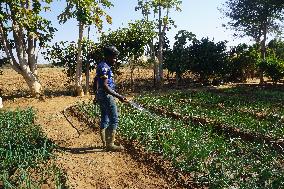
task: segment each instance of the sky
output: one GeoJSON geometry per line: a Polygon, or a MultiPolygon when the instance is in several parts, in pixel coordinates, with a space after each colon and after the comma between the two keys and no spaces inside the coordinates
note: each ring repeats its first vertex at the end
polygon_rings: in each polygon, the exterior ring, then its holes
{"type": "MultiPolygon", "coordinates": [[[[178,28],[173,28],[166,33],[172,45],[174,42],[174,37],[179,30],[186,30],[193,33],[200,39],[203,37],[207,37],[215,42],[227,40],[228,41],[227,46],[231,46],[236,45],[242,42],[250,43],[248,38],[237,39],[233,37],[233,31],[226,30],[222,25],[227,23],[228,19],[223,17],[222,13],[217,9],[222,7],[226,0],[182,0],[181,12],[171,11],[170,16],[175,22],[178,28]]],[[[129,22],[142,18],[142,15],[140,11],[135,11],[135,7],[137,4],[137,0],[111,0],[115,6],[107,10],[108,14],[112,17],[113,21],[112,25],[104,24],[103,31],[118,29],[120,27],[126,27],[129,22]]],[[[47,12],[43,14],[44,17],[52,21],[52,25],[58,29],[52,42],[52,43],[60,41],[77,41],[78,37],[78,24],[75,19],[68,21],[64,24],[59,25],[57,17],[63,10],[66,4],[62,1],[56,1],[52,3],[51,12],[47,12]]],[[[90,32],[90,39],[97,41],[99,34],[93,26],[90,32]]],[[[84,36],[87,36],[86,32],[84,36]]]]}

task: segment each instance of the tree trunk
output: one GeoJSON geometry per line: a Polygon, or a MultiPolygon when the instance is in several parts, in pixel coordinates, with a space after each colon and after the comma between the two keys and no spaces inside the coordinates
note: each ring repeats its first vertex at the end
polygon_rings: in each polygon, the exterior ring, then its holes
{"type": "Polygon", "coordinates": [[[131,89],[133,92],[134,88],[134,76],[133,78],[135,66],[136,63],[134,55],[132,58],[131,56],[130,65],[130,73],[131,85],[131,89]]]}
{"type": "MultiPolygon", "coordinates": [[[[266,46],[267,30],[267,25],[265,22],[263,29],[263,40],[261,42],[261,57],[262,61],[266,61],[266,46]]],[[[263,84],[264,82],[264,78],[263,74],[264,70],[260,69],[259,72],[260,70],[260,84],[263,84]]]]}
{"type": "Polygon", "coordinates": [[[133,77],[134,69],[132,65],[131,68],[131,77],[130,75],[131,79],[131,88],[133,92],[134,89],[134,81],[133,77]]]}
{"type": "MultiPolygon", "coordinates": [[[[22,75],[29,87],[32,96],[35,96],[41,94],[41,85],[37,75],[37,71],[36,66],[37,63],[35,57],[34,45],[31,45],[27,48],[25,43],[23,43],[24,39],[24,36],[22,32],[20,27],[18,26],[16,22],[14,22],[13,25],[13,33],[15,41],[16,51],[14,54],[11,46],[8,40],[6,31],[5,31],[2,23],[0,23],[0,38],[1,42],[3,45],[5,53],[7,57],[12,68],[18,73],[22,75]],[[19,56],[17,59],[14,56],[15,54],[19,56]],[[27,51],[24,49],[28,49],[27,51]]],[[[32,38],[29,40],[34,42],[32,38]]]]}
{"type": "Polygon", "coordinates": [[[84,94],[82,84],[82,52],[82,43],[83,35],[84,25],[83,23],[79,21],[79,33],[78,46],[77,63],[76,68],[75,85],[75,94],[78,96],[84,96],[84,94]]]}
{"type": "Polygon", "coordinates": [[[150,45],[151,53],[151,58],[153,62],[153,78],[154,86],[156,86],[156,80],[158,72],[156,58],[154,44],[153,38],[150,45]]]}
{"type": "MultiPolygon", "coordinates": [[[[163,46],[162,42],[160,42],[161,39],[159,39],[159,44],[158,58],[158,62],[157,71],[158,69],[157,76],[157,84],[158,86],[162,86],[163,84],[163,46]]],[[[160,36],[159,38],[161,38],[160,36]]]]}
{"type": "Polygon", "coordinates": [[[86,70],[86,89],[85,94],[88,95],[89,95],[89,90],[90,76],[90,65],[89,61],[87,61],[86,70]]]}
{"type": "Polygon", "coordinates": [[[36,74],[34,73],[30,70],[26,70],[21,73],[21,74],[25,80],[28,85],[32,96],[34,96],[34,97],[41,94],[41,84],[36,74]]]}
{"type": "Polygon", "coordinates": [[[178,86],[180,84],[181,80],[182,77],[180,73],[176,72],[176,86],[178,86]]]}
{"type": "MultiPolygon", "coordinates": [[[[161,5],[159,5],[159,41],[158,58],[159,63],[158,66],[158,73],[157,82],[158,86],[162,86],[164,81],[163,66],[163,55],[164,37],[166,31],[167,25],[166,21],[163,25],[163,29],[162,26],[162,20],[161,5]]],[[[169,11],[169,7],[167,10],[166,17],[168,17],[169,11]]]]}
{"type": "Polygon", "coordinates": [[[163,49],[162,42],[162,26],[161,9],[161,5],[159,5],[159,19],[158,17],[159,23],[159,35],[158,52],[158,64],[156,70],[157,70],[156,73],[156,83],[159,88],[162,84],[162,80],[161,76],[164,74],[162,73],[161,72],[163,68],[162,67],[162,47],[163,49]]]}
{"type": "Polygon", "coordinates": [[[167,72],[167,78],[168,84],[170,82],[169,75],[170,73],[168,69],[167,72]]]}
{"type": "MultiPolygon", "coordinates": [[[[87,46],[87,57],[86,55],[87,59],[86,72],[86,89],[85,94],[88,95],[89,95],[89,91],[90,75],[90,68],[89,55],[88,57],[89,52],[88,49],[89,51],[88,44],[87,46]]],[[[88,39],[87,37],[88,41],[87,39],[88,43],[87,44],[89,43],[89,37],[90,29],[90,25],[88,28],[88,39]]]]}

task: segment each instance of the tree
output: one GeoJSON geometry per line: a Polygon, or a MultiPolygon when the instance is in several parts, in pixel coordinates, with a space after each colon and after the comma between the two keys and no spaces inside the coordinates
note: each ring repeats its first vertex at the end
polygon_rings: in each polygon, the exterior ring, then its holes
{"type": "MultiPolygon", "coordinates": [[[[224,15],[228,17],[228,18],[232,20],[228,22],[228,26],[233,29],[238,33],[234,34],[241,37],[244,36],[248,36],[253,38],[256,42],[261,44],[261,57],[265,62],[266,54],[266,45],[267,35],[270,34],[277,33],[281,32],[281,27],[280,23],[284,20],[283,14],[284,6],[284,2],[277,0],[227,0],[225,4],[225,9],[221,11],[223,11],[224,15]]],[[[260,78],[262,84],[263,80],[262,71],[260,69],[260,78]]]]}
{"type": "Polygon", "coordinates": [[[101,37],[101,46],[108,45],[110,44],[116,46],[117,48],[120,52],[118,59],[121,61],[128,61],[129,64],[131,69],[131,85],[133,88],[133,73],[135,68],[137,64],[138,58],[142,56],[145,52],[145,48],[154,35],[155,37],[154,26],[152,22],[147,22],[143,20],[138,20],[132,23],[129,23],[127,28],[120,28],[107,34],[105,32],[101,37]]]}
{"type": "Polygon", "coordinates": [[[0,50],[4,51],[6,56],[5,58],[16,72],[22,75],[29,87],[32,96],[35,96],[41,93],[41,85],[38,76],[37,68],[38,52],[47,42],[51,40],[56,30],[55,28],[51,27],[51,22],[40,16],[40,12],[48,8],[43,6],[44,3],[50,4],[51,0],[43,0],[43,4],[37,0],[0,0],[0,34],[1,46],[0,50]]]}
{"type": "Polygon", "coordinates": [[[262,61],[260,64],[260,66],[263,70],[265,75],[271,78],[274,84],[275,84],[281,79],[284,77],[284,43],[282,40],[278,39],[274,39],[270,41],[267,46],[267,57],[266,61],[262,61]]]}
{"type": "Polygon", "coordinates": [[[75,88],[76,94],[79,96],[83,96],[84,94],[82,86],[82,43],[84,28],[88,25],[95,24],[95,25],[99,31],[102,29],[103,23],[102,17],[106,16],[106,21],[111,24],[111,17],[104,12],[103,8],[108,8],[112,6],[113,6],[111,2],[107,0],[67,0],[67,5],[63,13],[58,16],[60,23],[65,23],[68,19],[72,18],[76,18],[78,22],[79,28],[78,46],[77,63],[76,67],[75,88]]]}
{"type": "MultiPolygon", "coordinates": [[[[0,53],[0,68],[3,67],[1,66],[5,66],[4,65],[9,63],[9,59],[5,57],[7,56],[4,55],[4,53],[0,53]]],[[[0,43],[0,50],[3,49],[3,45],[4,44],[0,43]]],[[[3,74],[3,71],[0,69],[0,76],[1,75],[3,74]]]]}
{"type": "Polygon", "coordinates": [[[257,45],[250,46],[246,44],[243,43],[231,48],[230,50],[229,57],[230,57],[228,69],[228,73],[230,74],[229,79],[233,81],[238,81],[245,82],[249,75],[254,78],[254,72],[259,61],[260,57],[260,53],[259,53],[257,45]]]}
{"type": "Polygon", "coordinates": [[[284,62],[284,41],[283,41],[280,39],[274,38],[276,39],[271,40],[268,44],[267,46],[269,50],[269,52],[274,53],[277,58],[283,60],[284,62]]]}
{"type": "Polygon", "coordinates": [[[171,9],[175,9],[177,11],[181,11],[180,6],[182,2],[181,0],[138,0],[138,5],[135,10],[141,10],[144,17],[147,21],[149,19],[149,15],[150,15],[152,11],[154,15],[158,15],[158,20],[157,18],[156,24],[158,28],[159,45],[158,54],[158,62],[159,62],[157,66],[155,66],[155,83],[159,86],[163,84],[163,47],[164,41],[163,41],[166,31],[170,29],[170,24],[174,24],[174,21],[169,17],[170,11],[171,9]]]}
{"type": "MultiPolygon", "coordinates": [[[[8,63],[9,62],[7,58],[1,58],[0,61],[0,68],[4,65],[8,63]]],[[[1,69],[0,71],[0,75],[3,75],[3,71],[1,69]]]]}
{"type": "MultiPolygon", "coordinates": [[[[76,73],[77,58],[78,50],[77,46],[75,42],[66,42],[60,41],[62,42],[56,43],[48,48],[47,49],[45,53],[44,51],[44,58],[48,61],[53,65],[55,66],[64,67],[64,72],[67,76],[69,79],[68,84],[73,83],[75,79],[76,73]]],[[[83,38],[82,43],[82,70],[85,74],[87,70],[87,64],[91,62],[97,62],[101,60],[102,56],[100,52],[101,50],[99,44],[97,44],[92,41],[83,38]]],[[[94,68],[94,64],[91,68],[92,69],[94,68]]]]}
{"type": "Polygon", "coordinates": [[[140,22],[140,20],[129,24],[129,28],[127,30],[126,49],[128,52],[129,57],[127,57],[133,59],[130,61],[131,73],[131,84],[132,88],[134,84],[133,77],[133,73],[136,66],[138,62],[138,58],[142,56],[144,54],[146,45],[150,43],[149,42],[155,35],[153,22],[146,22],[142,20],[140,22]]]}
{"type": "Polygon", "coordinates": [[[261,61],[259,66],[261,67],[264,72],[265,75],[271,78],[274,84],[277,84],[278,81],[284,77],[284,60],[278,59],[276,56],[276,54],[270,53],[265,61],[261,61]]]}
{"type": "Polygon", "coordinates": [[[184,30],[180,30],[176,35],[175,38],[175,42],[172,50],[170,49],[166,51],[165,52],[164,63],[165,61],[165,66],[170,72],[175,73],[176,73],[176,84],[178,84],[179,83],[181,79],[183,74],[190,69],[191,59],[189,52],[189,48],[190,42],[196,40],[196,36],[192,33],[184,30]]]}
{"type": "Polygon", "coordinates": [[[207,38],[203,38],[200,40],[194,40],[192,45],[190,47],[189,51],[192,61],[191,71],[200,75],[200,81],[204,83],[208,83],[210,78],[217,79],[219,78],[217,77],[223,77],[227,63],[226,42],[223,41],[216,43],[213,41],[211,41],[207,38]]]}

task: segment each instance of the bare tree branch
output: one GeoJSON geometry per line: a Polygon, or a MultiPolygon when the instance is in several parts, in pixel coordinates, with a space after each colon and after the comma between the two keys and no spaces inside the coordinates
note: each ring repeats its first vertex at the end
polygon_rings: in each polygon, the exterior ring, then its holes
{"type": "Polygon", "coordinates": [[[1,41],[3,44],[5,52],[7,56],[7,58],[11,61],[9,61],[14,70],[19,73],[21,72],[21,69],[17,63],[17,62],[14,56],[10,45],[8,41],[6,33],[5,33],[3,28],[3,24],[1,22],[0,27],[0,35],[1,41]]]}

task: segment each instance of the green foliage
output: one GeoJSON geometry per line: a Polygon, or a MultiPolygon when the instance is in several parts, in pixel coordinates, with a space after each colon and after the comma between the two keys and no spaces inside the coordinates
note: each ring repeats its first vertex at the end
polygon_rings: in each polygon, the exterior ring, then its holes
{"type": "Polygon", "coordinates": [[[271,78],[274,83],[276,83],[281,79],[283,79],[284,75],[284,41],[283,41],[280,39],[273,39],[268,43],[267,56],[266,61],[264,61],[260,62],[260,67],[264,70],[265,74],[266,75],[271,78]]]}
{"type": "MultiPolygon", "coordinates": [[[[103,49],[105,46],[112,45],[116,46],[120,53],[118,57],[120,62],[127,61],[134,56],[136,59],[143,55],[145,50],[145,47],[155,34],[156,34],[153,30],[154,27],[152,22],[138,21],[133,23],[129,23],[129,28],[121,28],[117,30],[113,31],[109,33],[102,33],[100,40],[100,43],[95,43],[91,41],[88,41],[85,39],[82,40],[82,66],[83,72],[85,72],[87,63],[93,63],[90,69],[94,68],[96,63],[98,63],[104,59],[103,54],[103,49]]],[[[53,45],[44,53],[45,59],[49,61],[53,65],[58,66],[65,67],[65,72],[72,82],[76,73],[77,55],[77,46],[75,42],[67,43],[69,42],[60,42],[53,45]]]]}
{"type": "Polygon", "coordinates": [[[127,61],[130,58],[134,56],[135,58],[136,59],[144,54],[145,50],[145,48],[148,44],[149,42],[156,34],[154,31],[154,27],[153,22],[149,22],[141,20],[139,20],[128,24],[130,25],[126,28],[119,28],[118,30],[112,31],[109,33],[103,33],[100,40],[101,41],[100,45],[103,46],[112,45],[116,46],[119,51],[120,51],[119,60],[123,61],[127,61]]]}
{"type": "Polygon", "coordinates": [[[126,47],[126,51],[128,51],[130,57],[131,56],[139,57],[143,55],[145,51],[145,48],[149,43],[156,35],[155,31],[154,30],[154,23],[149,21],[139,20],[137,20],[137,21],[133,23],[129,23],[129,27],[127,32],[126,47]]]}
{"type": "MultiPolygon", "coordinates": [[[[165,32],[162,37],[163,43],[163,47],[162,45],[163,52],[170,50],[170,41],[167,36],[165,32]]],[[[154,45],[154,51],[157,56],[159,49],[159,41],[157,41],[154,45]]]]}
{"type": "MultiPolygon", "coordinates": [[[[13,185],[17,188],[26,183],[31,181],[29,181],[29,176],[28,169],[35,168],[41,163],[49,159],[52,155],[51,153],[55,145],[49,140],[46,137],[41,130],[39,126],[34,124],[35,112],[31,109],[26,110],[8,111],[9,112],[0,111],[0,127],[1,131],[0,136],[0,178],[3,182],[6,187],[10,189],[9,185],[13,185]]],[[[31,182],[27,188],[31,188],[31,182]]],[[[49,169],[49,171],[53,171],[56,169],[49,169]]]]}
{"type": "Polygon", "coordinates": [[[259,49],[257,45],[251,46],[246,45],[248,44],[240,44],[236,46],[231,48],[230,51],[229,57],[230,61],[229,60],[228,68],[229,80],[234,81],[239,81],[244,82],[249,76],[252,77],[254,76],[254,71],[256,70],[257,64],[260,58],[260,53],[259,55],[258,49],[259,49]]]}
{"type": "Polygon", "coordinates": [[[180,78],[181,80],[182,74],[183,74],[191,68],[192,59],[189,53],[190,42],[196,40],[195,35],[190,32],[184,30],[180,30],[176,35],[175,38],[176,42],[174,43],[173,50],[169,49],[164,52],[164,60],[165,68],[166,68],[171,72],[176,74],[179,80],[180,78]]]}
{"type": "MultiPolygon", "coordinates": [[[[138,4],[136,8],[135,6],[135,10],[141,10],[143,16],[147,19],[148,17],[151,13],[152,10],[154,14],[157,14],[159,10],[159,6],[160,7],[164,9],[174,9],[177,11],[181,11],[180,6],[182,2],[181,0],[138,0],[138,4]]],[[[163,19],[164,22],[168,22],[169,19],[168,15],[165,15],[165,17],[163,19]]]]}
{"type": "Polygon", "coordinates": [[[227,0],[224,6],[223,12],[225,16],[229,18],[228,27],[229,27],[236,31],[235,35],[244,36],[249,36],[259,42],[261,37],[267,33],[276,33],[281,31],[281,22],[284,18],[282,12],[283,14],[284,5],[283,1],[275,0],[227,0]]]}
{"type": "Polygon", "coordinates": [[[103,9],[104,8],[109,8],[114,5],[108,0],[67,0],[67,6],[66,6],[64,11],[58,17],[60,23],[64,23],[68,20],[72,18],[74,18],[85,25],[88,25],[95,24],[99,31],[101,30],[103,26],[103,22],[102,17],[106,16],[106,20],[109,24],[110,23],[112,22],[112,18],[108,15],[106,13],[103,9]]]}
{"type": "MultiPolygon", "coordinates": [[[[45,10],[44,3],[50,3],[50,1],[44,0],[42,4],[37,0],[28,1],[22,2],[24,1],[13,0],[5,1],[1,0],[0,3],[0,21],[1,25],[6,33],[7,36],[11,36],[7,34],[13,31],[12,22],[19,27],[25,32],[23,34],[26,39],[29,35],[34,37],[38,40],[40,48],[52,39],[54,34],[58,30],[51,26],[51,22],[44,18],[40,16],[40,13],[45,10]],[[28,3],[27,6],[22,6],[26,3],[28,3]]],[[[16,39],[10,41],[12,47],[16,46],[12,43],[19,43],[16,39]]]]}
{"type": "MultiPolygon", "coordinates": [[[[61,41],[62,42],[56,43],[46,50],[47,51],[42,54],[46,55],[43,57],[50,63],[55,66],[64,67],[65,69],[64,71],[67,75],[70,80],[70,81],[74,81],[74,79],[76,72],[77,56],[78,48],[77,50],[77,45],[74,41],[70,43],[61,41]]],[[[94,67],[94,63],[96,63],[103,59],[101,47],[97,44],[92,41],[85,39],[83,39],[82,44],[82,58],[83,72],[85,72],[87,63],[93,63],[90,67],[92,70],[94,67]]]]}
{"type": "MultiPolygon", "coordinates": [[[[230,20],[228,23],[228,27],[236,31],[235,35],[240,37],[247,36],[252,37],[257,43],[261,45],[259,49],[261,53],[261,57],[262,61],[265,61],[266,55],[266,44],[267,36],[273,34],[280,34],[282,26],[282,21],[284,21],[284,15],[283,17],[284,9],[284,2],[277,0],[227,0],[225,4],[225,10],[223,10],[224,15],[228,17],[230,20]]],[[[264,82],[263,81],[263,70],[260,69],[260,83],[264,82]]]]}
{"type": "Polygon", "coordinates": [[[267,46],[268,48],[268,53],[267,51],[268,56],[271,54],[276,56],[277,59],[284,60],[284,41],[280,40],[282,39],[275,39],[271,40],[268,44],[267,46]]]}
{"type": "Polygon", "coordinates": [[[200,40],[194,40],[192,45],[190,47],[189,53],[192,58],[192,62],[191,71],[200,75],[200,80],[205,83],[207,83],[208,82],[210,78],[216,78],[221,77],[226,74],[227,59],[226,48],[226,42],[223,41],[216,43],[213,41],[211,41],[207,38],[203,38],[200,40]]]}
{"type": "Polygon", "coordinates": [[[271,78],[273,82],[273,83],[277,83],[279,80],[284,78],[284,60],[278,59],[278,58],[274,56],[270,56],[265,59],[267,60],[262,61],[259,63],[259,67],[264,71],[265,75],[271,78]]]}
{"type": "MultiPolygon", "coordinates": [[[[103,33],[101,37],[101,46],[113,45],[116,46],[120,53],[117,59],[121,62],[126,62],[129,64],[131,71],[130,76],[131,74],[131,84],[133,87],[133,71],[137,66],[142,64],[139,59],[144,53],[146,47],[156,34],[154,31],[154,26],[153,22],[142,20],[138,20],[132,23],[129,23],[127,28],[120,28],[107,34],[103,33]]],[[[118,67],[113,70],[117,71],[118,67]]]]}

